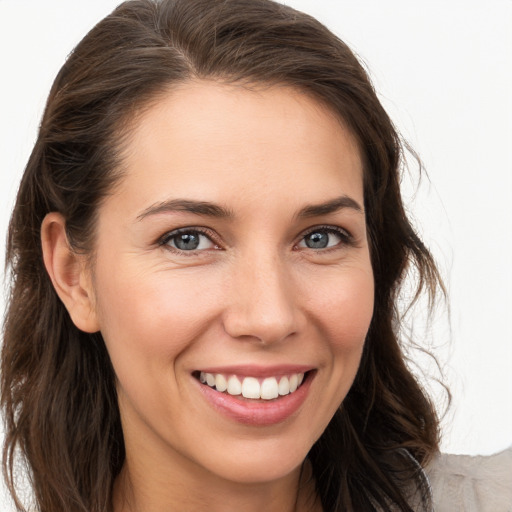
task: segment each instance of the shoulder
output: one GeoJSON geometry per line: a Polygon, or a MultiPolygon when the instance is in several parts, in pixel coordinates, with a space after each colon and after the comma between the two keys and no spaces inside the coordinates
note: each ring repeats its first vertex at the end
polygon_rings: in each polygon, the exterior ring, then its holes
{"type": "Polygon", "coordinates": [[[502,452],[491,456],[476,456],[440,454],[425,468],[432,488],[435,512],[512,512],[512,447],[502,452]]]}

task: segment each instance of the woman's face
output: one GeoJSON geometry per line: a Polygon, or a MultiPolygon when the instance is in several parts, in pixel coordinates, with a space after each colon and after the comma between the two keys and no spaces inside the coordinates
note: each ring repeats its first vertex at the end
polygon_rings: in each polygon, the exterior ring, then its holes
{"type": "Polygon", "coordinates": [[[166,94],[138,120],[123,158],[124,178],[100,207],[92,288],[96,315],[116,373],[128,463],[161,473],[215,477],[234,482],[264,482],[281,478],[298,468],[346,395],[356,374],[373,309],[374,288],[365,223],[361,158],[354,139],[322,105],[288,87],[253,89],[194,81],[166,94]]]}

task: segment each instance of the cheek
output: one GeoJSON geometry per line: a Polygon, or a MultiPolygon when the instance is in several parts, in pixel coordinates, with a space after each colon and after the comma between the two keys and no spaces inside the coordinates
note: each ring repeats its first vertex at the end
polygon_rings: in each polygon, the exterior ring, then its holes
{"type": "Polygon", "coordinates": [[[315,311],[320,319],[319,323],[324,331],[324,335],[330,342],[332,352],[348,355],[353,353],[357,356],[361,352],[372,317],[374,304],[374,285],[371,267],[366,268],[346,269],[322,287],[318,287],[315,291],[315,311]]]}
{"type": "Polygon", "coordinates": [[[316,404],[315,415],[323,420],[314,434],[319,437],[349,392],[359,368],[366,337],[373,313],[374,299],[374,290],[373,275],[369,266],[338,270],[328,279],[322,280],[323,286],[317,286],[311,301],[311,311],[315,316],[310,323],[321,329],[320,336],[324,343],[318,347],[325,350],[321,371],[317,376],[321,381],[322,397],[316,404]]]}
{"type": "Polygon", "coordinates": [[[97,308],[102,333],[116,370],[122,366],[136,368],[144,364],[148,366],[165,366],[174,361],[202,332],[206,323],[215,315],[214,307],[218,302],[210,291],[217,289],[203,280],[202,286],[198,288],[196,281],[183,274],[170,277],[166,272],[149,273],[145,275],[129,272],[98,276],[97,299],[97,308]]]}

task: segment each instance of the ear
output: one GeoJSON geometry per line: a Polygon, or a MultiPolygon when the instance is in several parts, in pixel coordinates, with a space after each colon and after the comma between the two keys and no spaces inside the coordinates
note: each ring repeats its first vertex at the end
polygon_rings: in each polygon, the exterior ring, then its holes
{"type": "Polygon", "coordinates": [[[75,326],[85,332],[93,333],[99,331],[99,325],[95,309],[94,296],[90,273],[86,263],[85,255],[78,254],[71,249],[66,234],[66,221],[60,213],[53,212],[46,215],[41,226],[41,238],[44,263],[57,294],[65,306],[75,326]]]}

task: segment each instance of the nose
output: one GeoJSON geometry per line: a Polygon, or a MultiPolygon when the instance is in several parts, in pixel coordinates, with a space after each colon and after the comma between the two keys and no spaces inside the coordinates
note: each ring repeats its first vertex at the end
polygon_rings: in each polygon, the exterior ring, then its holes
{"type": "Polygon", "coordinates": [[[253,339],[265,344],[271,344],[282,341],[299,331],[303,323],[301,310],[298,303],[299,295],[294,284],[294,279],[286,265],[276,256],[266,255],[259,257],[250,257],[240,258],[240,262],[235,267],[228,281],[227,291],[229,295],[228,304],[223,316],[224,329],[231,337],[248,340],[253,339]]]}

